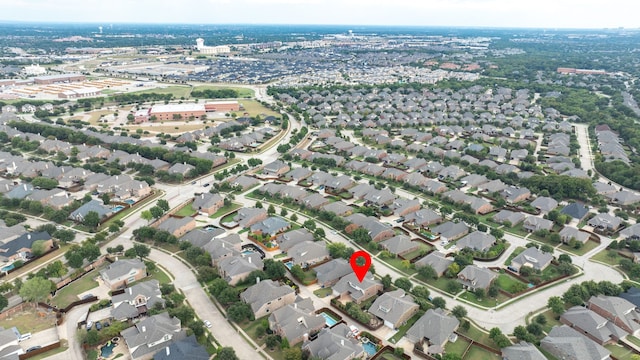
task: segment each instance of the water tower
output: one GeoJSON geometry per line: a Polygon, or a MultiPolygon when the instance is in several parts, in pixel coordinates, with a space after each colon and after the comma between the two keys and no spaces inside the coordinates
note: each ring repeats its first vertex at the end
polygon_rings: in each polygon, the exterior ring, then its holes
{"type": "Polygon", "coordinates": [[[198,51],[202,51],[202,50],[204,47],[204,39],[200,38],[199,38],[197,39],[196,40],[196,47],[198,51]]]}

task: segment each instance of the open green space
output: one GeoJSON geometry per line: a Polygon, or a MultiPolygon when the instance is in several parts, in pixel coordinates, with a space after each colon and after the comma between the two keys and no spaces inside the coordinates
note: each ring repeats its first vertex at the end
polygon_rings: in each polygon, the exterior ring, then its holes
{"type": "Polygon", "coordinates": [[[560,249],[571,253],[580,256],[584,255],[598,246],[599,246],[599,243],[589,240],[579,249],[576,249],[568,245],[564,244],[560,246],[560,249]]]}
{"type": "Polygon", "coordinates": [[[322,288],[318,289],[313,292],[317,297],[322,298],[328,296],[330,296],[332,293],[332,289],[330,288],[322,288]]]}
{"type": "Polygon", "coordinates": [[[630,335],[628,335],[626,339],[630,342],[636,345],[636,346],[640,346],[640,339],[634,336],[630,335]]]}
{"type": "Polygon", "coordinates": [[[249,100],[243,99],[238,101],[244,109],[239,111],[238,116],[244,113],[248,113],[252,117],[259,115],[261,116],[266,115],[272,115],[279,118],[282,115],[266,107],[257,101],[255,100],[249,100]]]}
{"type": "Polygon", "coordinates": [[[149,277],[143,281],[154,279],[152,280],[157,280],[160,284],[164,284],[172,282],[171,281],[171,280],[167,273],[162,269],[156,265],[156,269],[155,269],[149,273],[149,277]]]}
{"type": "Polygon", "coordinates": [[[192,206],[184,206],[184,207],[179,210],[179,211],[175,213],[175,215],[185,217],[189,217],[195,214],[197,211],[192,208],[192,206]]]}
{"type": "Polygon", "coordinates": [[[43,308],[25,308],[25,310],[8,317],[4,320],[0,321],[0,325],[5,329],[9,329],[15,326],[21,333],[25,333],[29,332],[34,333],[55,327],[56,317],[54,312],[47,312],[47,310],[43,308]]]}
{"type": "Polygon", "coordinates": [[[134,92],[128,94],[136,95],[148,93],[165,94],[173,94],[175,98],[179,99],[182,98],[188,98],[191,92],[191,86],[168,86],[163,88],[156,88],[150,89],[134,92]]]}
{"type": "Polygon", "coordinates": [[[496,298],[491,298],[485,297],[478,299],[476,295],[472,292],[466,291],[458,298],[466,300],[478,305],[486,307],[493,307],[498,305],[510,299],[507,296],[501,293],[500,292],[496,298]]]}
{"type": "Polygon", "coordinates": [[[217,211],[213,214],[208,217],[212,218],[217,218],[229,212],[231,212],[238,209],[242,207],[242,205],[238,203],[232,203],[232,204],[228,206],[224,206],[217,211]]]}
{"type": "Polygon", "coordinates": [[[79,300],[78,294],[85,292],[97,287],[99,283],[93,279],[99,275],[99,269],[94,269],[78,279],[72,282],[58,291],[55,296],[51,298],[51,304],[59,308],[63,308],[75,301],[79,300]]]}
{"type": "MultiPolygon", "coordinates": [[[[266,335],[260,338],[256,338],[256,329],[261,326],[266,322],[267,327],[268,329],[268,316],[251,321],[245,321],[239,325],[251,339],[253,339],[257,344],[261,346],[265,344],[266,339],[266,335]]],[[[284,360],[284,354],[281,348],[277,348],[272,351],[266,347],[265,350],[274,360],[284,360]]],[[[302,343],[294,345],[301,348],[302,343]]]]}
{"type": "Polygon", "coordinates": [[[471,343],[468,341],[459,337],[455,342],[448,342],[445,346],[445,352],[447,353],[456,354],[460,356],[462,356],[471,343]]]}
{"type": "Polygon", "coordinates": [[[502,357],[494,353],[488,351],[478,346],[472,346],[467,353],[463,359],[464,360],[500,360],[502,357]]]}
{"type": "Polygon", "coordinates": [[[523,282],[512,276],[505,273],[504,274],[500,274],[496,280],[496,282],[497,286],[501,288],[503,290],[512,293],[517,292],[519,291],[514,291],[514,287],[520,287],[523,285],[527,286],[523,282]],[[518,284],[523,284],[521,285],[518,284]]]}
{"type": "Polygon", "coordinates": [[[610,351],[612,356],[619,360],[630,360],[632,355],[635,353],[631,350],[621,345],[615,344],[610,344],[604,346],[606,349],[610,351]]]}
{"type": "MultiPolygon", "coordinates": [[[[544,325],[542,325],[543,330],[547,333],[555,326],[560,326],[562,325],[558,319],[558,315],[557,315],[550,310],[548,310],[540,314],[544,316],[546,320],[546,321],[544,325]]],[[[528,321],[529,323],[533,321],[534,318],[529,318],[528,321]]]]}
{"type": "Polygon", "coordinates": [[[434,247],[423,243],[419,243],[419,248],[415,250],[404,255],[403,256],[404,259],[408,260],[412,260],[417,257],[421,256],[421,255],[426,253],[432,249],[434,247]]]}
{"type": "Polygon", "coordinates": [[[193,91],[216,90],[221,90],[228,89],[236,91],[238,93],[238,97],[242,98],[253,97],[255,92],[251,89],[239,87],[232,87],[220,85],[199,85],[193,87],[193,91]]]}

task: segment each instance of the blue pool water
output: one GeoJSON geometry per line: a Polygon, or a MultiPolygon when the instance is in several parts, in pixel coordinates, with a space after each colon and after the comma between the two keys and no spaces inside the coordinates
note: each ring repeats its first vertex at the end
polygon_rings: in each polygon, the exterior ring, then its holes
{"type": "Polygon", "coordinates": [[[367,342],[362,344],[363,347],[365,352],[370,356],[376,355],[377,349],[376,345],[371,342],[367,342]]]}
{"type": "Polygon", "coordinates": [[[250,250],[243,250],[242,253],[244,255],[249,255],[254,253],[254,251],[250,250]]]}
{"type": "Polygon", "coordinates": [[[330,315],[324,312],[319,313],[325,318],[325,323],[330,327],[336,324],[338,321],[330,316],[330,315]]]}
{"type": "Polygon", "coordinates": [[[293,261],[289,261],[285,263],[284,263],[287,268],[290,269],[292,268],[294,264],[293,261]]]}
{"type": "Polygon", "coordinates": [[[12,270],[16,267],[15,266],[12,262],[12,264],[5,266],[1,268],[0,269],[2,271],[6,271],[4,272],[12,270]]]}
{"type": "Polygon", "coordinates": [[[126,201],[125,199],[125,203],[130,204],[128,205],[132,205],[135,204],[135,200],[131,199],[127,199],[126,201]]]}
{"type": "Polygon", "coordinates": [[[112,355],[113,351],[113,349],[116,345],[116,343],[110,342],[102,347],[101,348],[101,356],[104,358],[106,358],[112,355]]]}
{"type": "Polygon", "coordinates": [[[118,212],[123,209],[124,209],[124,206],[120,205],[118,205],[112,208],[112,212],[118,212]]]}

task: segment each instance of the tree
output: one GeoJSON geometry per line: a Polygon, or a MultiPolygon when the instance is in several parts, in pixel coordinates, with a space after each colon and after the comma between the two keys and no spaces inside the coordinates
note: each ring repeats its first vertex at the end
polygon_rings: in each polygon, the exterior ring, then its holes
{"type": "Polygon", "coordinates": [[[564,313],[565,309],[563,299],[557,296],[553,296],[548,299],[548,301],[547,305],[555,314],[559,315],[563,313],[564,313]]]}
{"type": "Polygon", "coordinates": [[[0,311],[4,309],[8,306],[8,299],[4,296],[0,295],[0,311]]]}
{"type": "Polygon", "coordinates": [[[141,212],[141,218],[147,221],[148,223],[152,218],[153,220],[153,216],[150,211],[151,210],[146,210],[141,212]]]}
{"type": "Polygon", "coordinates": [[[97,331],[98,330],[93,329],[91,330],[89,330],[86,335],[86,343],[91,346],[93,346],[97,345],[100,341],[100,337],[97,331]]]}
{"type": "Polygon", "coordinates": [[[290,218],[292,222],[297,222],[298,218],[298,217],[294,212],[290,217],[290,218]]]}
{"type": "Polygon", "coordinates": [[[150,248],[147,246],[143,244],[135,244],[133,245],[133,249],[135,252],[137,257],[142,258],[144,258],[148,256],[150,252],[150,248]]]}
{"type": "Polygon", "coordinates": [[[455,294],[459,292],[461,288],[461,285],[455,280],[448,280],[446,286],[446,290],[452,294],[455,294]]]}
{"type": "Polygon", "coordinates": [[[267,210],[267,213],[270,215],[276,214],[274,213],[276,212],[274,206],[271,204],[270,204],[267,210]]]}
{"type": "Polygon", "coordinates": [[[280,345],[280,340],[279,340],[277,335],[268,335],[265,340],[265,343],[268,348],[273,349],[274,349],[280,345]]]}
{"type": "Polygon", "coordinates": [[[460,320],[467,315],[467,311],[463,306],[459,305],[458,305],[451,310],[451,314],[455,316],[458,320],[460,320]]]}
{"type": "Polygon", "coordinates": [[[282,208],[280,214],[281,216],[286,217],[288,214],[288,210],[287,212],[286,208],[282,208]]]}
{"type": "Polygon", "coordinates": [[[156,204],[156,206],[157,206],[163,210],[165,212],[169,211],[170,207],[170,206],[167,200],[163,199],[159,199],[156,204]]]}
{"type": "Polygon", "coordinates": [[[396,279],[394,283],[396,285],[395,286],[408,292],[411,290],[412,284],[410,280],[406,278],[403,277],[396,279]]]}
{"type": "Polygon", "coordinates": [[[47,249],[46,242],[43,240],[38,240],[34,241],[31,248],[31,252],[33,256],[38,257],[45,253],[47,249]]]}
{"type": "Polygon", "coordinates": [[[297,347],[292,347],[294,348],[288,348],[283,351],[284,359],[287,360],[302,360],[303,358],[301,349],[297,347]]]}
{"type": "Polygon", "coordinates": [[[255,206],[255,208],[263,208],[263,205],[260,201],[256,201],[255,206]]]}
{"type": "Polygon", "coordinates": [[[387,274],[381,278],[382,286],[383,284],[383,289],[390,289],[390,288],[392,284],[392,279],[390,275],[388,274],[387,274]]]}
{"type": "Polygon", "coordinates": [[[164,213],[164,212],[160,207],[156,206],[153,207],[148,210],[150,211],[153,218],[157,219],[161,217],[164,213]]]}
{"type": "Polygon", "coordinates": [[[95,211],[89,211],[85,216],[83,220],[83,224],[88,227],[92,228],[96,228],[100,222],[100,215],[95,211]]]}
{"type": "Polygon", "coordinates": [[[307,229],[312,231],[316,229],[316,224],[314,220],[308,219],[303,223],[303,227],[307,229]]]}
{"type": "Polygon", "coordinates": [[[80,253],[76,251],[77,252],[69,252],[69,256],[66,256],[69,267],[70,266],[75,269],[79,269],[83,264],[84,259],[82,255],[80,253]]]}
{"type": "Polygon", "coordinates": [[[301,281],[304,280],[305,275],[303,270],[301,266],[297,264],[290,269],[291,274],[297,279],[301,281]]]}
{"type": "Polygon", "coordinates": [[[541,325],[543,325],[547,323],[547,319],[546,318],[543,314],[539,314],[539,315],[535,317],[535,322],[541,325]]]}
{"type": "Polygon", "coordinates": [[[53,283],[49,280],[45,279],[41,277],[35,277],[26,281],[22,286],[19,292],[20,296],[27,301],[36,303],[45,300],[51,291],[53,283]]]}
{"type": "Polygon", "coordinates": [[[440,297],[436,297],[431,300],[431,301],[436,308],[440,308],[444,309],[446,306],[446,302],[444,298],[440,297]]]}
{"type": "Polygon", "coordinates": [[[218,360],[239,360],[239,359],[236,354],[234,349],[231,347],[223,347],[218,350],[218,352],[216,358],[218,360]]]}
{"type": "Polygon", "coordinates": [[[237,323],[241,322],[247,319],[251,320],[253,317],[253,313],[250,306],[244,303],[235,303],[228,308],[227,314],[231,320],[237,323]]]}
{"type": "Polygon", "coordinates": [[[423,278],[428,280],[429,279],[437,279],[438,276],[437,273],[433,267],[429,265],[425,265],[418,268],[418,274],[423,278]]]}
{"type": "Polygon", "coordinates": [[[323,228],[316,228],[314,231],[314,239],[319,240],[325,237],[326,236],[325,232],[323,228]]]}

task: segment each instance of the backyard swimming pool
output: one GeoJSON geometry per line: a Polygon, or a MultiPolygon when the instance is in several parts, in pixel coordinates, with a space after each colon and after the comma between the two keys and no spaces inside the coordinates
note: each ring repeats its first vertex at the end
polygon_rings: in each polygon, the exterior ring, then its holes
{"type": "Polygon", "coordinates": [[[122,211],[120,210],[124,209],[124,206],[120,205],[118,205],[112,208],[112,212],[116,213],[117,212],[122,211]]]}
{"type": "Polygon", "coordinates": [[[330,327],[336,324],[338,321],[325,312],[321,312],[320,314],[325,318],[325,323],[330,327]]]}
{"type": "Polygon", "coordinates": [[[367,342],[362,344],[363,347],[365,352],[370,356],[372,356],[376,354],[377,352],[377,348],[375,344],[371,342],[367,342]]]}
{"type": "Polygon", "coordinates": [[[291,270],[294,264],[293,261],[289,261],[285,263],[284,263],[287,268],[291,270]]]}
{"type": "Polygon", "coordinates": [[[125,203],[130,204],[128,205],[132,205],[135,204],[135,200],[131,199],[127,199],[126,201],[125,199],[125,203]]]}
{"type": "Polygon", "coordinates": [[[101,354],[102,358],[107,358],[112,355],[113,351],[113,349],[116,345],[116,343],[110,341],[110,342],[105,345],[101,347],[101,354]]]}
{"type": "Polygon", "coordinates": [[[12,262],[12,264],[5,266],[1,268],[0,267],[0,271],[4,271],[4,272],[12,270],[16,267],[15,266],[12,262]]]}

